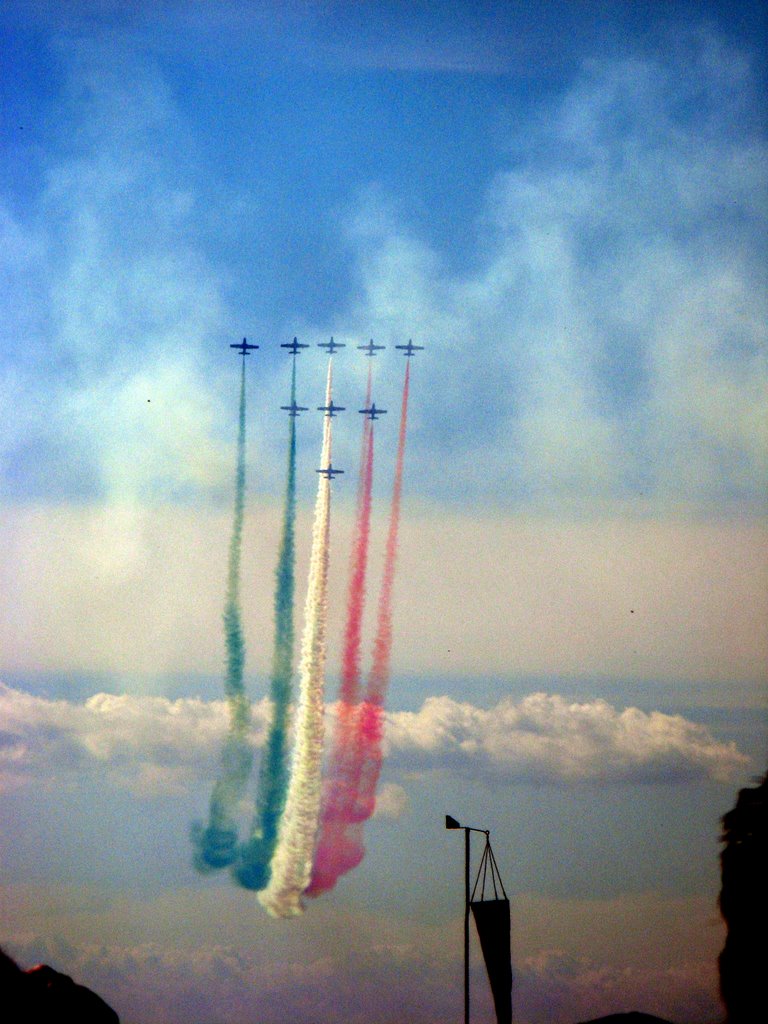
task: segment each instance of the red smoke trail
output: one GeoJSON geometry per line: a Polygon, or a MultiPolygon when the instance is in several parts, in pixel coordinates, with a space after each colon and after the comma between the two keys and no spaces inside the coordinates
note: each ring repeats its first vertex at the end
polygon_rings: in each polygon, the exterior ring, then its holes
{"type": "MultiPolygon", "coordinates": [[[[361,451],[355,532],[351,554],[347,610],[338,710],[324,788],[320,830],[314,856],[312,880],[306,895],[315,896],[333,886],[338,876],[338,848],[343,842],[343,833],[350,820],[357,792],[351,787],[358,774],[354,752],[356,731],[355,722],[360,690],[360,656],[362,624],[366,592],[366,578],[369,542],[374,451],[372,421],[365,418],[361,451]]],[[[369,366],[365,408],[370,407],[371,395],[371,371],[369,366]]]]}
{"type": "MultiPolygon", "coordinates": [[[[374,642],[373,662],[358,722],[358,741],[364,755],[359,785],[355,819],[361,823],[367,821],[375,807],[375,796],[382,763],[382,742],[384,715],[383,705],[389,683],[392,640],[392,603],[398,540],[409,391],[410,361],[407,361],[402,400],[396,469],[385,558],[385,565],[379,601],[377,633],[374,642]]],[[[360,831],[360,859],[364,852],[360,831]]]]}
{"type": "MultiPolygon", "coordinates": [[[[365,601],[365,586],[369,544],[373,463],[373,433],[371,421],[365,416],[361,451],[355,534],[350,560],[350,576],[342,671],[339,699],[342,705],[350,708],[358,699],[360,672],[360,656],[362,621],[365,601]]],[[[365,407],[370,409],[371,393],[371,370],[369,365],[365,407]]]]}
{"type": "Polygon", "coordinates": [[[321,866],[316,852],[313,879],[308,895],[315,895],[334,887],[338,878],[358,865],[364,856],[363,825],[371,816],[375,808],[375,796],[381,769],[384,716],[383,706],[389,681],[392,640],[392,603],[397,552],[408,405],[410,366],[407,362],[402,400],[396,468],[381,590],[380,594],[372,665],[364,698],[353,717],[353,731],[345,776],[343,815],[338,815],[333,822],[333,835],[326,844],[333,849],[333,869],[328,871],[325,860],[321,866]]]}

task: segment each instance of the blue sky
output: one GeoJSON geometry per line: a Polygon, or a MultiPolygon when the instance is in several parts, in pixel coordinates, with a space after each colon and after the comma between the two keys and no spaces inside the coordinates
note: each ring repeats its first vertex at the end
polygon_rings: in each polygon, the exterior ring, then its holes
{"type": "MultiPolygon", "coordinates": [[[[763,283],[761,74],[752,22],[712,12],[695,20],[684,6],[650,24],[634,4],[617,20],[598,7],[546,5],[546,16],[516,21],[505,7],[443,19],[435,7],[374,6],[375,14],[347,7],[226,5],[208,18],[200,7],[119,5],[58,12],[55,6],[8,8],[13,67],[4,108],[8,166],[4,218],[12,297],[6,317],[7,402],[28,391],[51,412],[23,429],[17,404],[4,443],[6,473],[23,498],[44,491],[74,497],[108,493],[118,485],[177,497],[225,477],[223,463],[181,470],[170,434],[189,435],[191,418],[207,423],[199,442],[225,435],[221,346],[234,331],[266,339],[370,336],[391,342],[413,332],[431,344],[423,366],[434,384],[420,411],[419,475],[427,498],[460,500],[430,451],[454,460],[471,493],[495,503],[649,493],[678,501],[759,501],[765,470],[760,401],[763,283]],[[166,430],[142,422],[132,387],[146,387],[142,374],[189,381],[184,403],[162,407],[166,430]],[[104,452],[139,432],[149,465],[128,484],[111,479],[104,452]],[[110,395],[110,423],[94,428],[93,387],[110,395]],[[498,451],[492,470],[477,471],[478,452],[498,451]],[[555,25],[561,46],[546,46],[555,25]]],[[[277,456],[279,413],[264,402],[254,462],[277,456]]],[[[275,341],[256,371],[260,397],[287,385],[275,341]]],[[[391,350],[381,363],[388,378],[396,358],[391,350]]],[[[342,387],[361,386],[359,367],[342,387]]]]}
{"type": "MultiPolygon", "coordinates": [[[[129,1023],[260,1020],[440,1021],[460,1006],[460,854],[441,826],[444,810],[491,828],[513,905],[519,1020],[564,1022],[635,1008],[698,1024],[718,1018],[714,961],[723,939],[716,912],[718,819],[765,763],[766,551],[766,16],[759,3],[232,3],[5,3],[0,14],[4,67],[0,113],[0,480],[5,541],[0,559],[0,702],[5,740],[0,768],[0,871],[8,944],[25,962],[42,956],[97,987],[129,1023]],[[298,401],[320,405],[326,369],[317,341],[347,342],[334,367],[335,399],[353,410],[364,396],[366,361],[353,347],[372,338],[388,347],[374,362],[374,400],[391,411],[376,425],[372,605],[383,551],[404,360],[392,347],[410,338],[426,347],[413,361],[385,784],[362,866],[290,927],[268,921],[250,896],[191,870],[186,829],[204,813],[224,725],[221,624],[236,428],[237,366],[227,346],[245,335],[263,347],[248,362],[248,490],[244,558],[247,671],[260,744],[272,630],[271,593],[284,475],[289,362],[278,346],[296,336],[314,346],[299,358],[298,401]],[[384,990],[394,993],[377,1015],[356,1005],[384,990]]],[[[334,489],[328,691],[335,695],[360,427],[349,412],[337,418],[333,462],[348,471],[334,489]]],[[[298,610],[302,607],[320,422],[309,413],[299,420],[298,610]]]]}

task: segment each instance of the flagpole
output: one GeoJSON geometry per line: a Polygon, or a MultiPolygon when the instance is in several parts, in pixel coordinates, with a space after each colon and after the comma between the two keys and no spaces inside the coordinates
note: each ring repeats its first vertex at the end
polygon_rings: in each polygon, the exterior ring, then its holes
{"type": "Polygon", "coordinates": [[[464,1024],[470,1024],[470,992],[469,969],[469,929],[470,907],[470,833],[474,831],[481,832],[487,837],[489,833],[485,830],[472,827],[462,826],[451,815],[445,815],[445,829],[463,829],[465,833],[465,902],[464,925],[464,1024]]]}
{"type": "Polygon", "coordinates": [[[469,928],[470,906],[470,833],[471,829],[465,826],[465,904],[464,927],[464,1024],[470,1024],[470,992],[469,969],[469,928]]]}

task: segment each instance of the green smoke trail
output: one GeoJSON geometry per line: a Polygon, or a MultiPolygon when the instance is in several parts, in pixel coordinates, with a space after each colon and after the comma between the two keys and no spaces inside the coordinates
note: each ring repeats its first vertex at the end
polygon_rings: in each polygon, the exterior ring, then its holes
{"type": "MultiPolygon", "coordinates": [[[[275,574],[276,582],[274,612],[275,618],[275,636],[271,676],[272,720],[260,767],[256,811],[250,840],[241,849],[234,875],[239,884],[248,889],[262,890],[270,879],[270,864],[277,840],[279,822],[284,808],[288,783],[288,767],[286,754],[294,643],[294,622],[293,615],[295,580],[296,450],[296,416],[291,415],[290,424],[286,494],[281,543],[275,574]]],[[[296,407],[296,361],[294,356],[291,389],[291,406],[296,407]]]]}
{"type": "Polygon", "coordinates": [[[223,617],[226,651],[225,693],[230,717],[229,731],[222,750],[221,773],[214,786],[210,800],[208,826],[197,823],[193,826],[194,864],[201,871],[223,868],[235,860],[238,838],[235,813],[251,773],[253,754],[249,738],[250,721],[250,703],[244,690],[243,677],[245,650],[241,619],[240,598],[240,572],[245,489],[245,360],[243,356],[241,371],[235,497],[232,535],[230,540],[225,608],[223,617]]]}

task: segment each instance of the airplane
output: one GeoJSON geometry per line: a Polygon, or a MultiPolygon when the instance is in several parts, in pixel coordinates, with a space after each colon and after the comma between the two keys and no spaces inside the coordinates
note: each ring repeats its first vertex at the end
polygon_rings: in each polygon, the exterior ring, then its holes
{"type": "Polygon", "coordinates": [[[372,338],[367,345],[356,346],[358,349],[364,351],[368,357],[375,355],[376,351],[382,350],[386,347],[382,345],[375,345],[372,338]]]}
{"type": "Polygon", "coordinates": [[[325,406],[317,407],[318,411],[324,411],[326,415],[331,418],[339,411],[344,411],[345,407],[342,407],[334,404],[333,400],[331,400],[329,405],[325,406]]]}
{"type": "Polygon", "coordinates": [[[301,411],[308,411],[308,407],[302,407],[298,405],[294,402],[289,405],[280,407],[282,411],[287,411],[291,417],[295,417],[299,415],[301,411]]]}
{"type": "Polygon", "coordinates": [[[331,462],[327,467],[321,468],[316,470],[316,472],[326,477],[326,479],[331,480],[334,476],[339,475],[344,473],[344,470],[336,469],[333,468],[331,462]]]}
{"type": "Polygon", "coordinates": [[[358,410],[359,413],[367,415],[371,421],[376,420],[378,416],[385,414],[388,410],[377,408],[374,401],[369,408],[365,408],[358,410]]]}
{"type": "Polygon", "coordinates": [[[244,356],[248,354],[252,350],[258,349],[259,345],[252,344],[247,342],[246,338],[243,338],[242,343],[232,344],[229,347],[239,351],[244,356]]]}
{"type": "Polygon", "coordinates": [[[289,343],[283,343],[280,347],[288,349],[293,356],[297,355],[300,349],[308,348],[309,344],[303,344],[298,342],[296,337],[294,337],[293,341],[289,343]]]}
{"type": "Polygon", "coordinates": [[[423,350],[424,346],[413,345],[412,341],[410,338],[407,345],[396,345],[395,348],[399,350],[403,350],[406,358],[410,358],[415,351],[423,350]]]}
{"type": "Polygon", "coordinates": [[[331,337],[330,341],[325,343],[318,343],[318,347],[322,348],[327,349],[329,355],[333,355],[334,352],[338,349],[345,347],[345,343],[339,343],[335,342],[333,337],[331,337]]]}

